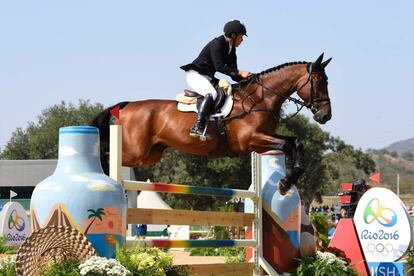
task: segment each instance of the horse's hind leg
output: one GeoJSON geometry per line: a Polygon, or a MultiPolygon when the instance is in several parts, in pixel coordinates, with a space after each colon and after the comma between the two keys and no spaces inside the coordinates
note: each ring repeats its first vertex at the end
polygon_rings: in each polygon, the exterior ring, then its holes
{"type": "Polygon", "coordinates": [[[145,151],[145,155],[140,155],[139,158],[134,160],[134,162],[125,162],[125,165],[131,167],[147,167],[154,164],[158,163],[161,159],[163,154],[163,152],[167,147],[167,146],[160,144],[154,144],[146,153],[145,151]]]}
{"type": "Polygon", "coordinates": [[[167,147],[167,146],[160,144],[155,144],[151,149],[147,157],[141,160],[142,165],[140,166],[145,167],[158,163],[161,159],[164,151],[167,147]]]}

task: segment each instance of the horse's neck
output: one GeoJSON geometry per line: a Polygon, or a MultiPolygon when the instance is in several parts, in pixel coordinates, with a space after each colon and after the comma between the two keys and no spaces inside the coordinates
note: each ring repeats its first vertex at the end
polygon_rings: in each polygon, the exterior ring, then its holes
{"type": "Polygon", "coordinates": [[[262,76],[262,82],[264,86],[270,90],[276,92],[273,94],[278,94],[283,97],[288,97],[292,95],[296,90],[299,79],[303,76],[303,72],[299,70],[298,66],[291,66],[284,69],[279,70],[262,76]]]}
{"type": "Polygon", "coordinates": [[[279,112],[283,103],[287,99],[296,91],[299,80],[302,78],[306,69],[302,63],[301,65],[297,65],[291,66],[272,72],[266,74],[261,77],[261,81],[263,88],[267,91],[263,100],[267,108],[273,110],[277,113],[279,112]]]}

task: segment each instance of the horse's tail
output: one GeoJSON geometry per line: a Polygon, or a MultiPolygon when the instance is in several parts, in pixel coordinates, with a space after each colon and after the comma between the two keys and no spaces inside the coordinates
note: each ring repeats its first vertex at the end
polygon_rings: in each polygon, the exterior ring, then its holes
{"type": "Polygon", "coordinates": [[[109,135],[110,137],[109,128],[112,115],[110,111],[119,105],[119,109],[123,109],[129,102],[121,102],[117,104],[107,108],[100,113],[91,121],[90,125],[95,127],[99,129],[100,141],[100,158],[103,171],[104,170],[105,174],[109,175],[109,135]]]}

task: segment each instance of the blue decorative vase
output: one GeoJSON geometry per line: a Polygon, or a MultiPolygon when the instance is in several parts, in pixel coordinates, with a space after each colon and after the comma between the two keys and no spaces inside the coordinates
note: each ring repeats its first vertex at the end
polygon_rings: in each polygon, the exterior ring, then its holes
{"type": "MultiPolygon", "coordinates": [[[[299,194],[294,184],[284,196],[279,191],[280,180],[285,177],[285,155],[280,150],[272,150],[262,153],[257,156],[261,165],[260,168],[261,183],[257,183],[262,186],[262,243],[263,257],[278,273],[289,272],[297,266],[296,259],[300,256],[301,213],[301,207],[299,194]]],[[[253,213],[253,202],[249,199],[245,199],[245,212],[253,213]]],[[[250,260],[253,255],[249,248],[246,252],[246,259],[250,260]]],[[[246,237],[252,237],[247,234],[246,237]]]]}
{"type": "Polygon", "coordinates": [[[104,174],[101,167],[100,160],[99,132],[97,128],[85,126],[60,127],[59,134],[59,150],[57,167],[54,174],[44,180],[36,186],[32,194],[30,210],[32,231],[35,231],[43,227],[54,225],[72,226],[84,234],[93,245],[100,256],[114,258],[117,243],[121,246],[125,243],[126,227],[126,213],[127,203],[123,186],[104,174]]]}

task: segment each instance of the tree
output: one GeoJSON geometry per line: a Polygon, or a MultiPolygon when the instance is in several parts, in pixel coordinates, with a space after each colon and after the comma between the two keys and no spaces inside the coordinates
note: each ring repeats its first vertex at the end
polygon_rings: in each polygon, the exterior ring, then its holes
{"type": "Polygon", "coordinates": [[[390,155],[395,158],[398,158],[398,152],[394,150],[394,151],[391,152],[390,155]]]}
{"type": "MultiPolygon", "coordinates": [[[[185,184],[197,186],[203,186],[242,189],[248,189],[250,182],[250,154],[240,156],[236,158],[226,158],[214,160],[209,160],[205,157],[196,156],[182,153],[172,149],[168,149],[165,153],[160,163],[154,165],[148,168],[142,168],[138,169],[139,173],[138,179],[146,179],[143,177],[148,177],[152,180],[167,183],[185,184]]],[[[162,194],[163,199],[174,208],[196,210],[216,210],[221,206],[231,198],[223,197],[188,195],[162,194]]]]}
{"type": "Polygon", "coordinates": [[[414,161],[414,154],[411,152],[402,152],[401,154],[401,158],[402,158],[408,161],[414,161]]]}
{"type": "Polygon", "coordinates": [[[331,179],[337,179],[341,181],[349,181],[358,178],[362,178],[366,177],[370,174],[375,171],[376,164],[371,155],[363,152],[359,149],[355,149],[350,145],[348,145],[343,141],[338,138],[332,138],[332,142],[330,147],[331,151],[326,157],[326,159],[330,165],[329,170],[331,175],[331,179]],[[347,179],[342,179],[345,177],[347,179]]]}
{"type": "Polygon", "coordinates": [[[89,209],[88,208],[88,212],[92,213],[88,216],[88,219],[94,218],[92,220],[87,227],[84,232],[84,234],[85,236],[88,232],[90,228],[97,218],[101,221],[104,219],[101,217],[105,215],[104,209],[102,208],[98,208],[97,210],[89,209]]]}
{"type": "Polygon", "coordinates": [[[366,177],[375,170],[375,163],[369,155],[364,153],[360,150],[355,150],[354,148],[338,138],[331,137],[327,132],[322,131],[318,125],[310,122],[305,116],[299,114],[287,120],[282,120],[278,133],[298,137],[304,145],[304,150],[305,172],[299,180],[297,184],[301,197],[305,203],[305,209],[307,210],[314,199],[320,202],[322,194],[335,194],[341,181],[351,181],[360,177],[366,177]]]}
{"type": "Polygon", "coordinates": [[[36,122],[29,122],[27,129],[18,128],[14,131],[10,140],[0,154],[0,159],[11,159],[15,160],[36,159],[53,159],[57,158],[58,139],[58,132],[60,127],[74,125],[88,125],[92,118],[96,116],[99,112],[103,110],[103,106],[99,103],[91,104],[89,101],[79,100],[78,106],[62,101],[60,104],[54,105],[42,111],[36,122]]]}

